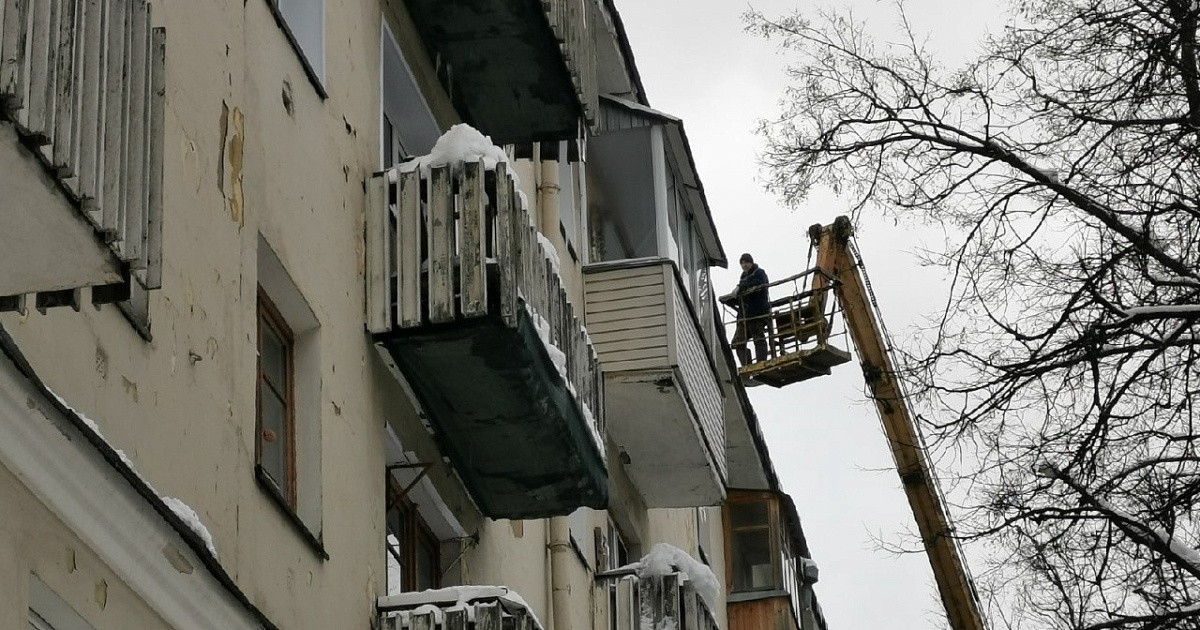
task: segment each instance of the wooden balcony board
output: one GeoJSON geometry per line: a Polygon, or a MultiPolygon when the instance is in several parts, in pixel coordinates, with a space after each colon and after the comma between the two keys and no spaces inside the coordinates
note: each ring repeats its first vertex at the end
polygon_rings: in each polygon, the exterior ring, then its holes
{"type": "Polygon", "coordinates": [[[78,81],[77,66],[75,62],[76,8],[79,4],[79,0],[64,0],[61,4],[59,15],[55,73],[56,77],[54,99],[54,129],[52,135],[52,159],[54,168],[58,170],[60,177],[68,177],[74,174],[73,170],[78,156],[78,145],[74,142],[75,98],[75,87],[78,81]]]}
{"type": "Polygon", "coordinates": [[[603,445],[604,418],[598,358],[561,281],[503,164],[488,172],[478,163],[458,163],[426,170],[394,170],[376,175],[368,187],[368,231],[395,230],[395,237],[367,234],[367,327],[392,358],[424,408],[443,447],[478,504],[489,516],[513,518],[568,513],[579,507],[604,505],[608,497],[603,445]],[[545,344],[551,344],[567,358],[561,374],[545,344]],[[537,461],[545,470],[528,466],[528,461],[537,461]]]}
{"type": "MultiPolygon", "coordinates": [[[[26,196],[34,187],[25,184],[8,190],[11,207],[21,204],[40,213],[66,202],[71,220],[82,222],[93,240],[115,255],[116,278],[106,272],[99,281],[82,279],[93,265],[85,253],[93,248],[75,245],[73,233],[43,233],[32,244],[49,252],[80,252],[75,260],[70,253],[47,267],[51,277],[55,269],[62,271],[57,279],[22,268],[11,274],[12,290],[33,293],[45,290],[47,283],[67,289],[136,281],[143,291],[161,285],[161,166],[163,137],[165,30],[152,28],[147,0],[1,0],[5,5],[4,20],[0,29],[0,118],[10,122],[20,140],[14,145],[41,164],[51,183],[43,199],[26,196]],[[13,279],[20,277],[30,278],[24,285],[13,279]]],[[[42,216],[32,221],[1,216],[0,230],[13,235],[39,221],[45,228],[54,222],[42,216]]],[[[40,256],[21,258],[14,254],[2,261],[6,268],[35,265],[40,256]]]]}
{"type": "Polygon", "coordinates": [[[464,175],[462,183],[462,205],[460,212],[458,239],[460,247],[459,284],[461,292],[461,308],[463,317],[474,317],[486,315],[487,275],[484,271],[485,247],[484,241],[487,236],[487,223],[482,163],[472,162],[464,165],[464,175]]]}

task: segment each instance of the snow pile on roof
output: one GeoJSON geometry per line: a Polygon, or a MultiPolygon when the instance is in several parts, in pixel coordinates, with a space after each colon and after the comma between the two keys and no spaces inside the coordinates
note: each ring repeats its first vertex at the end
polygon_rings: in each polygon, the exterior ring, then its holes
{"type": "Polygon", "coordinates": [[[473,604],[499,601],[504,607],[524,609],[538,630],[544,628],[528,604],[519,594],[504,586],[481,586],[459,586],[425,590],[417,592],[407,592],[378,598],[377,607],[381,610],[407,618],[413,615],[433,614],[436,623],[444,622],[444,614],[449,611],[465,610],[470,621],[474,621],[474,611],[473,604]]]}
{"type": "Polygon", "coordinates": [[[217,553],[214,541],[209,531],[202,522],[194,510],[189,505],[176,498],[163,496],[162,500],[203,542],[210,553],[217,558],[217,553]]]}
{"type": "Polygon", "coordinates": [[[104,436],[96,422],[67,403],[66,400],[47,387],[48,392],[66,409],[80,420],[99,440],[112,449],[130,473],[137,477],[148,488],[156,495],[160,496],[162,502],[186,524],[199,537],[213,557],[217,557],[215,543],[211,534],[191,507],[177,498],[162,496],[155,488],[137,469],[130,458],[120,449],[114,447],[104,436]]]}
{"type": "Polygon", "coordinates": [[[716,611],[720,603],[719,593],[721,589],[720,584],[711,569],[681,549],[665,543],[656,543],[648,554],[634,564],[638,577],[659,577],[678,572],[686,575],[693,588],[704,601],[710,610],[716,611]]]}
{"type": "Polygon", "coordinates": [[[454,126],[440,137],[429,154],[401,164],[399,169],[405,173],[419,169],[425,173],[431,168],[461,162],[469,162],[482,161],[485,170],[494,170],[499,163],[508,163],[508,158],[504,151],[493,143],[491,139],[469,125],[461,123],[454,126]]]}

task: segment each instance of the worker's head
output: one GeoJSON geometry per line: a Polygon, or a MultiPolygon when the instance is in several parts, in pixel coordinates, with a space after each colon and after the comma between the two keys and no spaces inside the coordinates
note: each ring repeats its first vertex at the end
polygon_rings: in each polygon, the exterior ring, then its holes
{"type": "Polygon", "coordinates": [[[740,256],[739,261],[740,265],[743,271],[749,270],[754,264],[754,260],[750,253],[744,253],[740,256]]]}

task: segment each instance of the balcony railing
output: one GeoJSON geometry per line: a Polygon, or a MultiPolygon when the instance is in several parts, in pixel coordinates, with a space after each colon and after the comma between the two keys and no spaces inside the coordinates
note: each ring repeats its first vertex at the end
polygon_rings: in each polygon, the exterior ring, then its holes
{"type": "Polygon", "coordinates": [[[387,630],[543,630],[541,624],[520,598],[504,587],[468,586],[415,593],[404,593],[379,599],[380,629],[387,630]]]}
{"type": "Polygon", "coordinates": [[[615,581],[615,609],[609,612],[615,618],[617,630],[720,630],[719,626],[712,612],[684,574],[674,573],[663,576],[627,576],[615,581]]]}
{"type": "MultiPolygon", "coordinates": [[[[144,0],[0,0],[3,16],[0,26],[0,120],[12,123],[24,148],[41,162],[50,179],[96,233],[97,238],[146,290],[160,286],[163,156],[165,29],[152,27],[151,6],[144,0]]],[[[20,239],[27,224],[19,215],[39,208],[10,208],[0,201],[0,230],[20,239]]],[[[87,286],[88,280],[74,277],[58,282],[58,289],[87,286]]],[[[18,288],[25,294],[45,290],[35,282],[18,288]]],[[[6,264],[6,274],[20,275],[20,270],[6,264]]],[[[44,234],[32,233],[27,238],[47,238],[44,234]]],[[[15,293],[7,285],[0,295],[15,293]]]]}
{"type": "Polygon", "coordinates": [[[550,26],[559,43],[578,98],[587,121],[594,124],[599,110],[599,93],[597,83],[597,69],[596,50],[592,38],[592,30],[601,18],[599,5],[593,0],[542,0],[550,26]]]}
{"type": "Polygon", "coordinates": [[[526,205],[504,163],[489,171],[481,162],[461,162],[425,169],[394,168],[374,176],[369,185],[367,232],[367,326],[414,388],[436,428],[440,426],[451,456],[486,513],[512,518],[567,513],[580,506],[605,507],[607,496],[604,462],[604,409],[598,356],[563,287],[554,259],[531,221],[526,205]],[[497,449],[499,439],[516,450],[497,449]]]}

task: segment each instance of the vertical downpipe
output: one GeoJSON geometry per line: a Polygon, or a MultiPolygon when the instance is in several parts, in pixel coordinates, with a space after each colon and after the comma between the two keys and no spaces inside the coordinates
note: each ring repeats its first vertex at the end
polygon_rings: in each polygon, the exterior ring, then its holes
{"type": "Polygon", "coordinates": [[[571,626],[570,601],[570,584],[569,569],[572,555],[568,517],[551,517],[549,521],[549,539],[551,583],[551,627],[547,630],[568,630],[571,626]]]}
{"type": "Polygon", "coordinates": [[[540,173],[537,189],[537,195],[539,230],[544,234],[549,235],[554,233],[559,221],[559,165],[557,161],[542,160],[538,162],[540,173]]]}

